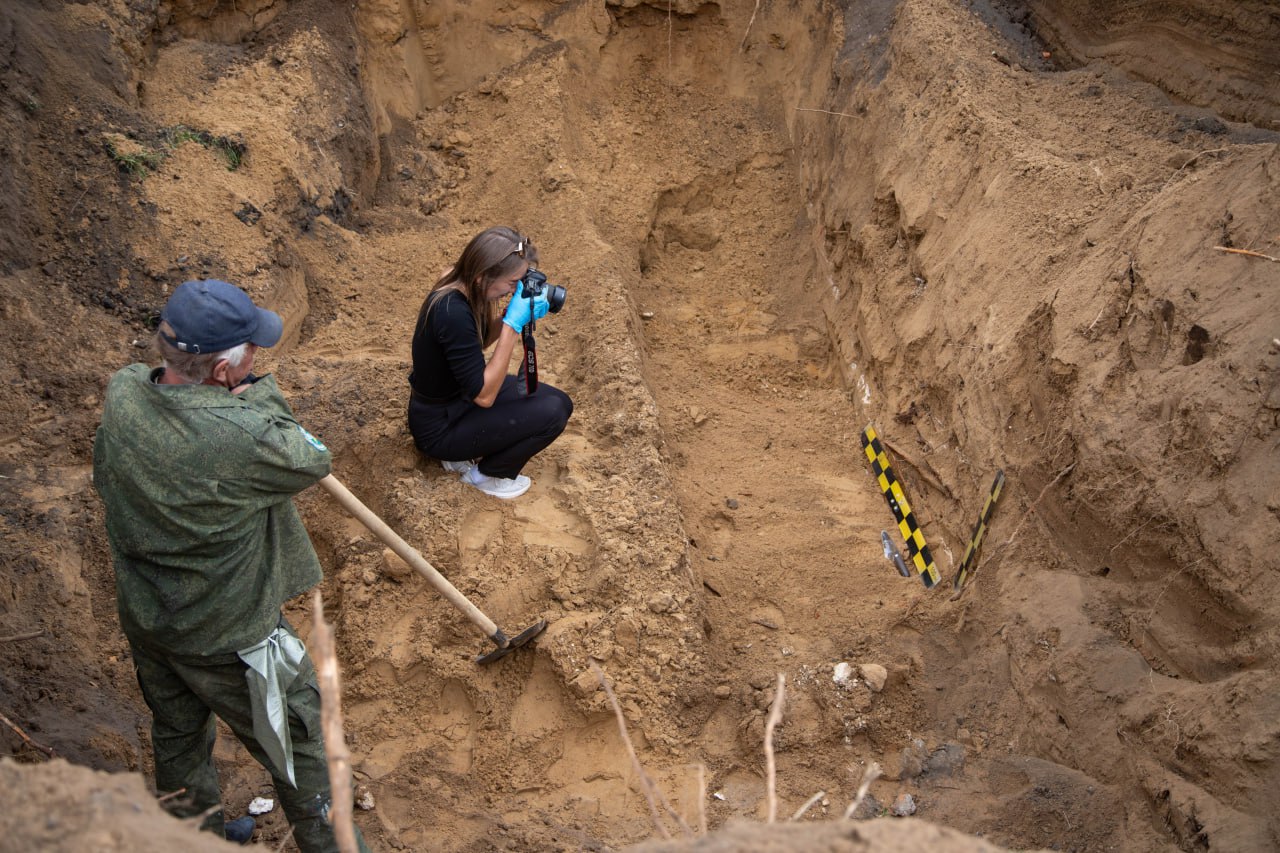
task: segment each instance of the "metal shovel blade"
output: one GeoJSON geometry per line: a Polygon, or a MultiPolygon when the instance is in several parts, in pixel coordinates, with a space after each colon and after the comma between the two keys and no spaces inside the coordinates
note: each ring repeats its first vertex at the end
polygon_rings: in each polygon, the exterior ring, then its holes
{"type": "Polygon", "coordinates": [[[541,634],[547,627],[547,621],[543,619],[509,639],[499,630],[491,639],[499,647],[474,659],[477,664],[486,664],[494,662],[506,656],[522,646],[527,644],[541,634]]]}

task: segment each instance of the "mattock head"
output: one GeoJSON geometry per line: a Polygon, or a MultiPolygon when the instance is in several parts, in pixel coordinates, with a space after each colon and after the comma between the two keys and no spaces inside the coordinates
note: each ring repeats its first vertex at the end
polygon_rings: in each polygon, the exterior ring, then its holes
{"type": "Polygon", "coordinates": [[[547,621],[542,619],[519,633],[510,639],[500,630],[490,639],[499,647],[478,657],[474,661],[479,664],[486,664],[494,662],[506,656],[522,646],[526,645],[542,633],[547,627],[547,621]]]}

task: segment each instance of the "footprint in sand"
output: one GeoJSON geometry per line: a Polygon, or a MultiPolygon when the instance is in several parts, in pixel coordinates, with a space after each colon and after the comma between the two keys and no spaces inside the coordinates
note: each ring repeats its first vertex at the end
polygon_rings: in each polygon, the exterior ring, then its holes
{"type": "Polygon", "coordinates": [[[475,567],[479,561],[478,557],[484,553],[489,543],[494,541],[501,531],[503,520],[503,511],[495,507],[485,507],[470,510],[464,517],[459,525],[458,536],[458,543],[462,566],[464,570],[475,567]]]}
{"type": "Polygon", "coordinates": [[[475,739],[475,709],[462,683],[451,678],[444,685],[441,692],[439,713],[435,721],[440,726],[440,732],[448,744],[445,756],[450,770],[462,774],[470,772],[475,739]]]}

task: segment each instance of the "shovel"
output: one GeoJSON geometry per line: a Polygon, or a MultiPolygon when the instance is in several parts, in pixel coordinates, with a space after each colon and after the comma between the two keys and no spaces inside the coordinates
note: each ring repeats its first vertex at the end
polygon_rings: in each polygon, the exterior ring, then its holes
{"type": "Polygon", "coordinates": [[[496,645],[497,649],[476,657],[475,663],[487,664],[498,660],[531,641],[544,631],[547,626],[546,619],[541,620],[512,637],[508,637],[500,628],[460,592],[423,557],[355,496],[333,475],[327,475],[318,482],[349,512],[388,546],[410,566],[422,575],[452,604],[460,610],[496,645]]]}

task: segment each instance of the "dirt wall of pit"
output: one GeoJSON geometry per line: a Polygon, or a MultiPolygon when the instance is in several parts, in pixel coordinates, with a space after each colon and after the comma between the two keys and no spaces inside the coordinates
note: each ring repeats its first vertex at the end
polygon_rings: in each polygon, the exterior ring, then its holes
{"type": "Polygon", "coordinates": [[[846,376],[868,421],[881,421],[927,473],[926,500],[965,507],[939,520],[952,543],[964,543],[997,467],[1019,473],[1021,495],[1001,508],[1017,521],[988,558],[1000,571],[960,604],[955,637],[923,637],[928,669],[952,666],[971,687],[944,691],[934,713],[962,720],[989,708],[993,684],[1017,696],[1032,725],[1015,736],[1036,741],[1036,753],[1123,788],[1137,779],[1185,845],[1216,835],[1233,845],[1261,850],[1274,840],[1275,826],[1249,805],[1271,771],[1244,783],[1257,740],[1228,733],[1239,719],[1264,740],[1276,680],[1264,664],[1275,638],[1276,599],[1256,586],[1275,569],[1268,542],[1275,536],[1275,433],[1274,270],[1226,253],[1266,239],[1276,211],[1269,192],[1276,158],[1272,94],[1203,70],[1221,48],[1265,76],[1275,58],[1254,39],[1274,24],[1274,13],[1258,8],[1143,9],[1102,12],[1033,3],[1032,29],[960,11],[940,20],[903,3],[884,42],[847,43],[837,73],[848,81],[822,105],[833,113],[795,119],[818,210],[814,252],[826,265],[811,294],[824,303],[846,376]],[[966,30],[969,48],[940,70],[935,56],[966,30]],[[1257,124],[1209,121],[1186,100],[1257,124]],[[1117,68],[1164,89],[1112,85],[1117,68]],[[1094,58],[1119,52],[1116,62],[1056,65],[1057,57],[1094,58]],[[1202,37],[1210,21],[1230,31],[1219,40],[1202,37]],[[1236,12],[1251,26],[1230,27],[1236,12]]]}

